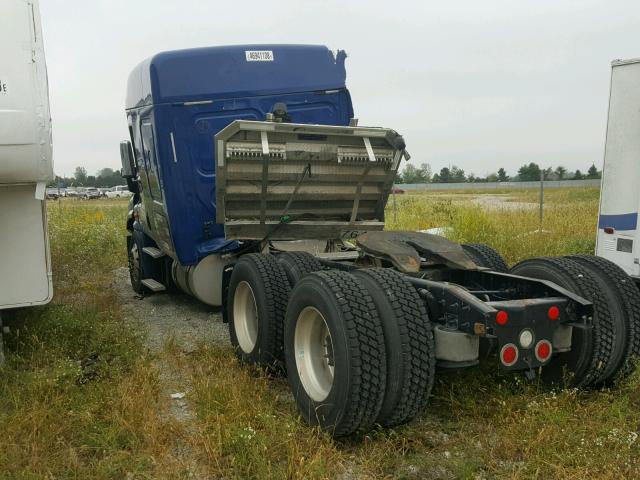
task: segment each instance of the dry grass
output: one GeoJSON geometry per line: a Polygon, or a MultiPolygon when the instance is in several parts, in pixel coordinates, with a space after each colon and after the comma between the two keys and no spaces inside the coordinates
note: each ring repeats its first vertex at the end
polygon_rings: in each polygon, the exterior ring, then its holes
{"type": "Polygon", "coordinates": [[[402,428],[376,431],[364,436],[336,441],[301,424],[283,379],[274,379],[239,365],[228,350],[203,346],[188,362],[193,373],[199,430],[193,445],[204,453],[203,459],[211,473],[224,478],[337,478],[450,478],[636,478],[640,472],[637,432],[640,419],[640,378],[636,376],[617,388],[597,392],[551,391],[541,386],[525,383],[520,377],[502,375],[490,366],[458,373],[440,372],[430,406],[414,423],[402,428]]]}
{"type": "MultiPolygon", "coordinates": [[[[497,370],[493,364],[460,372],[439,372],[430,406],[414,423],[400,429],[374,431],[366,436],[337,441],[300,423],[285,381],[239,365],[229,348],[203,345],[188,355],[168,343],[162,355],[191,380],[194,417],[186,426],[167,417],[167,405],[160,395],[159,377],[141,346],[141,333],[123,321],[108,288],[110,269],[125,263],[121,222],[125,207],[65,202],[50,209],[52,245],[56,275],[56,304],[19,314],[28,326],[10,336],[9,363],[0,376],[0,473],[10,478],[186,478],[189,472],[207,478],[636,478],[640,476],[640,374],[609,390],[587,392],[550,390],[497,370]],[[189,464],[178,450],[186,448],[189,452],[189,464]],[[97,352],[99,361],[86,363],[97,352]]],[[[593,251],[598,192],[595,188],[547,191],[547,210],[541,235],[536,210],[482,210],[471,202],[472,196],[451,194],[412,194],[397,197],[398,213],[394,221],[391,202],[388,211],[389,228],[412,230],[452,225],[451,237],[460,241],[482,241],[498,247],[511,263],[529,256],[593,251]]],[[[506,192],[514,202],[536,201],[536,191],[506,192]]]]}
{"type": "Polygon", "coordinates": [[[159,396],[158,377],[143,349],[143,332],[123,320],[110,287],[113,268],[127,262],[124,254],[122,220],[126,211],[126,203],[109,208],[93,202],[62,201],[49,205],[50,233],[54,272],[55,299],[49,306],[6,313],[6,320],[17,327],[7,338],[7,363],[0,374],[0,476],[7,478],[122,478],[129,474],[149,479],[174,468],[171,452],[174,425],[162,419],[163,406],[159,396]]]}
{"type": "Polygon", "coordinates": [[[494,246],[511,263],[534,256],[563,255],[574,253],[594,253],[599,190],[595,188],[570,188],[565,189],[548,189],[545,193],[545,207],[542,228],[540,224],[538,203],[538,192],[533,190],[518,190],[493,192],[483,194],[503,197],[505,202],[531,203],[530,208],[511,209],[497,200],[493,209],[482,209],[472,203],[473,199],[482,194],[465,191],[461,193],[439,193],[398,195],[395,200],[398,205],[394,208],[392,198],[387,209],[387,227],[393,230],[417,230],[438,227],[453,227],[448,236],[453,240],[463,243],[481,242],[494,246]]]}

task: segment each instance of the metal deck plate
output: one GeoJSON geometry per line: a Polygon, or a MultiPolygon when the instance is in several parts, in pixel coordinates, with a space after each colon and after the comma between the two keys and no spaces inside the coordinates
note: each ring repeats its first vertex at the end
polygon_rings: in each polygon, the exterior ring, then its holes
{"type": "Polygon", "coordinates": [[[145,287],[154,292],[158,292],[166,290],[166,287],[162,284],[153,279],[143,279],[141,282],[145,287]]]}

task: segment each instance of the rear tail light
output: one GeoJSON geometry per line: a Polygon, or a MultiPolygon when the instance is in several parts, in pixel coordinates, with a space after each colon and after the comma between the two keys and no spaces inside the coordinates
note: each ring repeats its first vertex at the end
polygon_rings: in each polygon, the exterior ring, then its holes
{"type": "Polygon", "coordinates": [[[500,359],[503,365],[509,367],[515,364],[519,357],[519,351],[515,344],[509,343],[510,344],[505,344],[502,348],[500,352],[500,359]]]}
{"type": "Polygon", "coordinates": [[[604,233],[611,234],[613,234],[615,231],[613,227],[606,227],[602,230],[604,230],[604,233]]]}
{"type": "Polygon", "coordinates": [[[548,317],[549,319],[554,321],[558,319],[560,315],[560,311],[558,307],[556,306],[551,306],[548,311],[548,317]]]}
{"type": "Polygon", "coordinates": [[[503,326],[507,324],[508,320],[508,313],[505,311],[498,311],[496,315],[496,323],[499,325],[503,326]]]}
{"type": "Polygon", "coordinates": [[[535,353],[537,360],[544,363],[551,357],[552,351],[552,346],[550,342],[546,340],[541,340],[536,344],[535,353]]]}

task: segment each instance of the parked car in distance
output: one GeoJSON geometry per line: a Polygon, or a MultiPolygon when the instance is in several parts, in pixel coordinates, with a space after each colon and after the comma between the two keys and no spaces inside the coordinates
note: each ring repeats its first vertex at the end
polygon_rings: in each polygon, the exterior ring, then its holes
{"type": "Polygon", "coordinates": [[[58,199],[61,195],[62,197],[62,192],[60,192],[58,188],[46,188],[45,195],[46,195],[46,199],[51,199],[53,200],[58,199]]]}
{"type": "Polygon", "coordinates": [[[406,191],[398,187],[394,186],[391,191],[392,194],[404,194],[405,192],[406,191]]]}
{"type": "Polygon", "coordinates": [[[102,196],[99,190],[95,187],[88,187],[80,194],[80,198],[85,199],[96,199],[101,197],[102,196]]]}
{"type": "Polygon", "coordinates": [[[106,192],[106,196],[109,198],[127,198],[131,196],[132,194],[133,193],[128,190],[128,186],[124,185],[125,186],[116,186],[110,191],[106,192]]]}

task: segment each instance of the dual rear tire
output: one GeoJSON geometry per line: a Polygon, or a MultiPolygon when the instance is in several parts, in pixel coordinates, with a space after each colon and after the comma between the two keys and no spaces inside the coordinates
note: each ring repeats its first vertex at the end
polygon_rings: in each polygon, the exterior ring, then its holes
{"type": "Polygon", "coordinates": [[[241,361],[276,370],[284,365],[284,320],[291,287],[307,274],[322,268],[315,256],[305,252],[288,252],[276,256],[254,253],[242,256],[235,266],[229,282],[227,303],[230,341],[241,361]]]}
{"type": "Polygon", "coordinates": [[[617,266],[605,259],[591,256],[576,256],[559,258],[536,258],[523,261],[513,267],[510,273],[550,281],[592,302],[595,310],[590,328],[584,329],[573,327],[571,334],[571,351],[557,354],[550,364],[542,369],[542,378],[548,382],[578,387],[597,387],[611,383],[627,375],[632,369],[634,358],[640,354],[640,340],[637,335],[640,330],[640,295],[632,280],[617,266]]]}
{"type": "Polygon", "coordinates": [[[617,332],[615,350],[616,348],[617,367],[611,378],[615,380],[622,379],[633,371],[636,361],[640,356],[640,291],[631,277],[617,265],[604,258],[586,255],[576,255],[576,256],[567,257],[579,263],[589,270],[598,279],[603,293],[607,296],[609,303],[615,306],[617,316],[616,320],[617,332]]]}
{"type": "Polygon", "coordinates": [[[229,282],[227,306],[230,337],[230,341],[241,361],[276,370],[283,364],[283,321],[290,290],[290,286],[285,273],[273,256],[253,253],[242,256],[235,266],[229,282]]]}
{"type": "Polygon", "coordinates": [[[423,301],[412,286],[399,273],[384,269],[363,269],[350,273],[339,271],[326,271],[305,276],[292,291],[285,321],[285,356],[289,383],[303,417],[309,424],[317,425],[337,436],[366,431],[376,424],[391,428],[411,421],[426,405],[435,374],[435,353],[433,333],[423,301]],[[332,349],[313,350],[314,341],[307,328],[309,309],[313,311],[317,324],[331,341],[324,343],[332,349]],[[322,388],[323,395],[317,395],[315,378],[327,379],[322,388]],[[331,376],[323,374],[330,369],[323,363],[328,354],[331,376]]]}
{"type": "Polygon", "coordinates": [[[296,253],[275,256],[254,254],[243,256],[234,268],[229,284],[228,315],[231,341],[242,361],[268,367],[284,364],[290,387],[304,420],[338,436],[367,431],[375,424],[394,427],[412,420],[426,405],[435,373],[435,351],[433,333],[424,304],[414,287],[395,271],[381,269],[367,269],[350,273],[336,270],[319,271],[320,265],[312,255],[296,253]]]}
{"type": "Polygon", "coordinates": [[[374,424],[382,404],[387,374],[385,346],[381,320],[376,310],[371,308],[373,301],[366,289],[349,273],[338,271],[328,271],[307,275],[297,284],[292,293],[286,315],[284,344],[287,373],[289,384],[304,420],[311,425],[317,425],[337,437],[368,429],[374,424]]]}
{"type": "Polygon", "coordinates": [[[361,282],[371,296],[382,323],[387,363],[387,380],[383,404],[375,422],[386,427],[391,427],[409,422],[425,407],[433,384],[435,373],[435,351],[434,336],[424,302],[413,287],[403,276],[392,270],[379,268],[355,270],[352,274],[361,282]]]}

